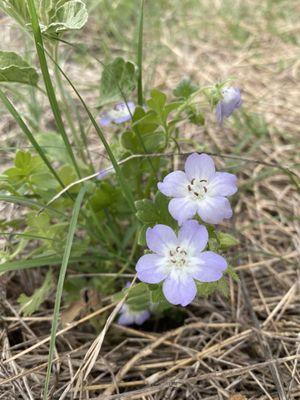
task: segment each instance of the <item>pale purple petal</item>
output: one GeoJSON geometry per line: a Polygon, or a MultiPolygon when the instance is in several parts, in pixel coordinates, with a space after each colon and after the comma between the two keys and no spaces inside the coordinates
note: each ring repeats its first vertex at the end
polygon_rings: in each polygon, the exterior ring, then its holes
{"type": "Polygon", "coordinates": [[[207,251],[200,254],[198,258],[199,260],[199,264],[193,272],[193,278],[194,278],[202,282],[213,282],[219,280],[223,276],[223,272],[227,269],[227,263],[225,259],[221,256],[211,251],[207,251]]]}
{"type": "Polygon", "coordinates": [[[216,172],[215,176],[214,177],[209,183],[207,187],[208,191],[208,195],[213,196],[229,196],[234,194],[238,190],[236,185],[237,183],[237,177],[233,174],[228,173],[224,172],[216,172]]]}
{"type": "Polygon", "coordinates": [[[182,225],[183,222],[191,218],[196,214],[197,208],[197,203],[192,200],[188,198],[174,198],[169,202],[168,209],[173,218],[177,220],[179,225],[182,225]]]}
{"type": "Polygon", "coordinates": [[[158,183],[158,188],[160,192],[167,196],[172,197],[183,197],[187,195],[188,193],[187,187],[189,183],[187,179],[186,174],[182,171],[174,171],[166,176],[163,181],[158,183]]]}
{"type": "Polygon", "coordinates": [[[107,115],[104,114],[99,120],[99,124],[103,126],[107,126],[108,125],[112,122],[111,118],[107,115]]]}
{"type": "Polygon", "coordinates": [[[185,170],[187,177],[190,181],[195,178],[202,180],[204,179],[208,181],[214,177],[215,173],[215,167],[214,162],[212,158],[206,154],[200,154],[194,153],[188,157],[185,164],[185,170]]]}
{"type": "Polygon", "coordinates": [[[194,220],[187,220],[182,226],[179,231],[178,237],[180,244],[184,247],[188,248],[195,253],[201,252],[206,246],[208,241],[208,233],[206,227],[202,225],[200,225],[198,221],[194,220]]]}
{"type": "Polygon", "coordinates": [[[118,319],[118,323],[121,325],[125,325],[124,326],[133,324],[134,322],[134,318],[133,314],[130,313],[127,309],[123,309],[124,305],[121,310],[121,313],[118,319]]]}
{"type": "Polygon", "coordinates": [[[128,115],[126,115],[116,118],[113,120],[116,124],[120,124],[124,122],[126,122],[131,119],[131,116],[128,112],[128,115]]]}
{"type": "Polygon", "coordinates": [[[148,319],[149,319],[151,314],[150,313],[148,310],[144,310],[146,311],[143,311],[139,313],[135,316],[135,321],[134,321],[137,325],[141,325],[148,319]]]}
{"type": "Polygon", "coordinates": [[[216,118],[219,125],[222,125],[223,123],[224,116],[222,114],[222,106],[221,101],[219,101],[216,107],[215,114],[216,112],[216,118]]]}
{"type": "Polygon", "coordinates": [[[137,276],[142,282],[154,284],[158,283],[165,279],[167,275],[164,265],[164,258],[156,254],[144,254],[138,261],[136,266],[137,276]]]}
{"type": "Polygon", "coordinates": [[[99,171],[99,173],[96,178],[96,179],[101,180],[103,180],[105,178],[110,174],[114,172],[114,167],[109,167],[101,171],[99,171]]]}
{"type": "Polygon", "coordinates": [[[176,279],[171,276],[164,281],[163,286],[163,292],[167,300],[172,304],[176,305],[181,304],[179,305],[185,306],[191,303],[194,299],[197,293],[197,289],[194,280],[190,277],[187,276],[183,277],[179,277],[182,279],[176,279]]]}
{"type": "Polygon", "coordinates": [[[150,250],[161,255],[165,255],[168,250],[173,247],[177,245],[177,237],[175,233],[169,226],[158,224],[152,228],[148,228],[146,232],[146,241],[148,246],[150,250]]]}
{"type": "Polygon", "coordinates": [[[221,222],[225,219],[228,219],[232,217],[232,210],[229,202],[227,198],[219,196],[217,197],[212,197],[206,196],[198,205],[198,213],[202,220],[207,223],[213,224],[217,224],[221,222]]]}
{"type": "Polygon", "coordinates": [[[216,109],[216,118],[219,124],[222,125],[223,123],[224,118],[228,118],[234,111],[236,109],[240,108],[242,104],[241,94],[239,89],[238,88],[228,87],[229,88],[224,88],[222,91],[223,99],[218,102],[216,109]]]}

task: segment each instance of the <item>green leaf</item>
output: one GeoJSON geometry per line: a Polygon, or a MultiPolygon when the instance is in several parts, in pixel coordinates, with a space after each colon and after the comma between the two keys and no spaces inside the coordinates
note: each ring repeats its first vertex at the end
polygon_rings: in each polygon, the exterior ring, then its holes
{"type": "MultiPolygon", "coordinates": [[[[138,283],[130,289],[129,295],[126,301],[126,304],[134,311],[138,311],[142,310],[149,309],[150,299],[149,285],[148,285],[144,283],[138,283]]],[[[126,289],[125,292],[126,294],[126,289]]]]}
{"type": "Polygon", "coordinates": [[[238,274],[236,273],[231,265],[228,265],[227,270],[226,268],[226,272],[235,282],[239,282],[240,279],[239,278],[238,274]]]}
{"type": "Polygon", "coordinates": [[[41,304],[46,300],[50,293],[53,285],[53,279],[51,270],[49,269],[42,286],[38,289],[34,291],[34,293],[30,296],[24,295],[26,294],[21,294],[18,299],[18,303],[21,305],[23,316],[31,316],[34,312],[38,311],[41,304]]]}
{"type": "Polygon", "coordinates": [[[178,97],[178,98],[186,100],[187,99],[195,92],[200,88],[197,85],[193,84],[190,78],[189,77],[185,77],[178,84],[173,92],[174,96],[178,97]]]}
{"type": "Polygon", "coordinates": [[[117,57],[114,61],[106,65],[102,73],[100,84],[100,102],[99,107],[109,103],[117,101],[123,98],[123,96],[128,94],[132,92],[136,85],[136,65],[129,61],[125,61],[122,57],[117,57]]]}
{"type": "Polygon", "coordinates": [[[164,224],[170,226],[175,229],[177,225],[174,219],[169,215],[168,207],[169,199],[165,196],[158,192],[155,197],[153,202],[148,199],[139,200],[135,202],[135,205],[137,210],[136,215],[138,219],[143,223],[140,229],[138,242],[141,246],[145,244],[145,234],[148,227],[152,227],[157,224],[164,224]]]}
{"type": "Polygon", "coordinates": [[[166,103],[166,100],[167,98],[165,94],[157,89],[153,89],[151,92],[151,97],[147,102],[148,107],[155,111],[158,115],[161,115],[162,111],[163,110],[166,103]]]}
{"type": "Polygon", "coordinates": [[[0,51],[0,82],[14,82],[26,84],[36,86],[38,81],[39,77],[35,68],[31,67],[22,57],[13,52],[4,51],[0,51]]]}
{"type": "Polygon", "coordinates": [[[226,250],[231,247],[239,244],[239,240],[237,239],[233,236],[228,233],[220,232],[216,232],[217,240],[219,241],[220,247],[222,250],[226,250]]]}
{"type": "Polygon", "coordinates": [[[51,18],[51,22],[47,27],[42,28],[42,32],[51,33],[59,33],[64,31],[81,29],[86,23],[88,18],[88,14],[86,6],[81,0],[69,0],[60,5],[63,2],[59,2],[55,10],[55,15],[51,18]]]}

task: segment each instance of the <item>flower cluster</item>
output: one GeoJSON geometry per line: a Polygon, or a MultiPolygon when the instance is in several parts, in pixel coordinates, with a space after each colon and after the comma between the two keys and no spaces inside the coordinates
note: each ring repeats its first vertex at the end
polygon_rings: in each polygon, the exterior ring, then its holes
{"type": "Polygon", "coordinates": [[[232,216],[232,210],[227,197],[233,194],[237,191],[235,175],[223,172],[216,172],[214,163],[211,157],[205,154],[194,153],[187,158],[185,165],[185,171],[175,171],[167,175],[162,182],[158,183],[158,189],[165,195],[172,198],[168,207],[169,211],[173,218],[177,220],[179,225],[178,235],[169,226],[158,224],[146,231],[146,242],[151,253],[143,255],[138,261],[136,268],[138,278],[145,283],[156,284],[163,282],[162,287],[164,296],[171,304],[186,306],[193,301],[197,293],[197,282],[214,282],[219,280],[227,268],[227,262],[223,257],[211,251],[204,251],[208,243],[208,232],[206,227],[193,218],[198,215],[204,223],[217,224],[232,216]]]}

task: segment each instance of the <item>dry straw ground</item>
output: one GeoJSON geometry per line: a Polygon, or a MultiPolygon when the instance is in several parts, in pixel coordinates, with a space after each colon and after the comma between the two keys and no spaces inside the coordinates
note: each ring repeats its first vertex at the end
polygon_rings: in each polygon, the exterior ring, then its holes
{"type": "MultiPolygon", "coordinates": [[[[183,6],[163,9],[159,28],[152,17],[146,24],[146,33],[156,31],[159,42],[154,43],[151,37],[146,37],[146,71],[151,72],[155,63],[154,84],[171,90],[182,75],[191,75],[194,80],[206,84],[228,76],[235,76],[243,92],[244,110],[221,130],[212,119],[200,130],[187,125],[180,127],[185,135],[194,138],[195,146],[201,151],[203,144],[209,151],[236,156],[235,160],[217,157],[218,166],[233,167],[239,178],[239,192],[235,206],[235,219],[223,229],[234,229],[241,244],[227,255],[241,276],[240,284],[230,282],[229,299],[217,295],[205,300],[199,299],[186,309],[184,323],[177,327],[165,327],[163,322],[146,324],[145,329],[125,328],[112,323],[99,338],[87,321],[102,314],[106,320],[115,307],[109,300],[99,309],[87,313],[80,319],[58,332],[51,387],[52,399],[184,399],[279,400],[300,398],[300,312],[299,289],[299,197],[295,180],[277,166],[288,168],[299,175],[299,91],[300,63],[297,57],[300,22],[293,19],[300,5],[295,1],[262,2],[261,1],[228,2],[234,7],[226,11],[221,1],[202,2],[203,7],[186,10],[183,6]],[[236,22],[236,13],[243,6],[247,9],[236,22]],[[242,158],[257,160],[256,164],[242,158]],[[276,165],[269,167],[259,161],[276,165]]],[[[51,319],[51,302],[39,314],[29,318],[20,317],[13,287],[38,271],[14,273],[0,279],[6,280],[9,296],[2,299],[5,307],[0,334],[2,358],[0,372],[1,380],[0,399],[40,399],[46,367],[51,319]]],[[[87,65],[77,64],[66,54],[64,67],[77,80],[91,105],[96,99],[87,88],[94,85],[98,67],[91,59],[87,65]],[[84,80],[80,81],[84,69],[84,80]]],[[[110,45],[111,35],[101,33],[95,16],[84,33],[84,41],[100,57],[103,49],[94,43],[96,35],[106,39],[106,44],[110,45]]],[[[18,138],[18,132],[7,116],[0,120],[1,130],[9,138],[18,138]]],[[[112,50],[125,55],[131,40],[112,50]]],[[[99,143],[92,141],[91,148],[99,151],[99,143]]],[[[182,143],[182,149],[187,152],[192,148],[182,143]]],[[[101,21],[109,21],[106,13],[101,21]]]]}

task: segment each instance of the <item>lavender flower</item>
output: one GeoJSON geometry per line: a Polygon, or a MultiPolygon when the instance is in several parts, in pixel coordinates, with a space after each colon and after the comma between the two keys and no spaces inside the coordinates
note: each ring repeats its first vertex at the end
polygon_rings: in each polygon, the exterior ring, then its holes
{"type": "Polygon", "coordinates": [[[170,202],[168,208],[171,215],[178,221],[179,225],[198,214],[204,222],[214,224],[220,223],[223,219],[227,219],[232,217],[232,210],[229,202],[226,197],[234,194],[237,190],[236,183],[237,179],[235,175],[224,172],[216,172],[214,163],[212,158],[205,154],[200,154],[194,153],[187,158],[185,165],[185,172],[181,171],[175,171],[167,175],[162,182],[158,182],[158,189],[165,195],[173,198],[170,202]]]}
{"type": "Polygon", "coordinates": [[[113,122],[117,124],[120,124],[127,121],[131,119],[131,115],[133,114],[135,109],[135,105],[134,103],[129,101],[128,103],[123,102],[116,104],[114,108],[102,114],[102,115],[99,121],[100,125],[105,126],[109,125],[112,121],[113,122]]]}
{"type": "Polygon", "coordinates": [[[136,266],[137,276],[141,281],[152,284],[156,284],[163,281],[163,293],[167,300],[172,304],[185,306],[191,303],[197,294],[197,289],[195,281],[206,282],[211,282],[219,280],[222,276],[227,267],[227,263],[225,259],[216,253],[209,251],[203,251],[207,244],[208,240],[208,233],[206,228],[195,220],[190,220],[185,222],[179,231],[178,237],[170,227],[160,224],[148,229],[146,233],[146,239],[148,247],[153,253],[143,255],[139,260],[136,266]]]}
{"type": "Polygon", "coordinates": [[[150,317],[150,313],[148,310],[134,311],[130,309],[129,305],[125,303],[121,308],[119,317],[118,322],[121,325],[129,325],[134,324],[141,325],[150,317]]]}
{"type": "Polygon", "coordinates": [[[103,170],[99,171],[99,173],[96,178],[98,180],[102,180],[104,179],[109,175],[114,172],[114,167],[112,166],[110,167],[109,167],[103,170]]]}
{"type": "Polygon", "coordinates": [[[219,124],[222,125],[225,117],[229,117],[234,111],[236,109],[240,108],[242,104],[242,101],[240,91],[238,88],[229,87],[227,88],[223,88],[221,92],[223,97],[223,99],[218,102],[216,109],[216,117],[219,124]]]}

